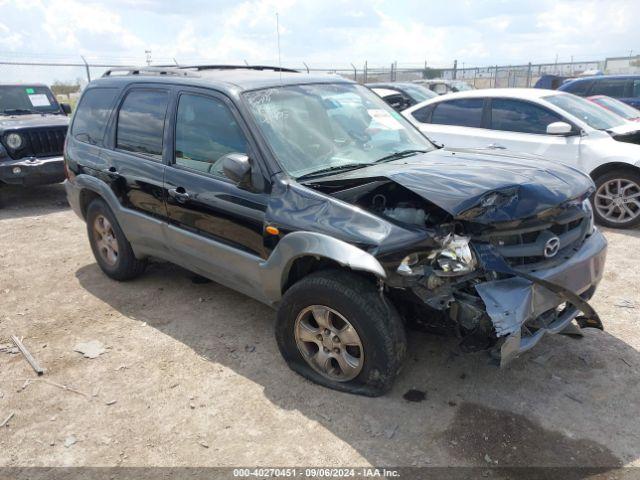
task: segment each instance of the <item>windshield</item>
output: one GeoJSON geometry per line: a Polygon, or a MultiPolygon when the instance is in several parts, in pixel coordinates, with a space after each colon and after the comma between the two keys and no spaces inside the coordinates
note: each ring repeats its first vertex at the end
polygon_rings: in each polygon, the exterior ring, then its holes
{"type": "Polygon", "coordinates": [[[243,95],[261,131],[284,170],[292,176],[297,177],[319,171],[367,165],[399,152],[416,151],[428,151],[435,148],[429,141],[380,98],[368,89],[359,85],[349,84],[311,84],[279,87],[248,92],[243,95]]]}
{"type": "Polygon", "coordinates": [[[49,113],[60,113],[60,108],[53,94],[48,87],[23,85],[19,86],[4,86],[0,85],[0,113],[7,114],[49,113]]]}
{"type": "Polygon", "coordinates": [[[613,112],[621,116],[626,119],[635,119],[640,117],[640,111],[620,101],[610,97],[597,97],[590,100],[613,112]]]}
{"type": "Polygon", "coordinates": [[[570,94],[557,94],[544,97],[544,100],[558,107],[577,118],[583,121],[591,127],[600,130],[607,130],[624,124],[625,120],[619,116],[604,109],[583,98],[570,94]]]}
{"type": "Polygon", "coordinates": [[[418,85],[409,85],[403,85],[402,88],[406,93],[419,103],[430,99],[438,96],[436,93],[425,87],[418,85]]]}

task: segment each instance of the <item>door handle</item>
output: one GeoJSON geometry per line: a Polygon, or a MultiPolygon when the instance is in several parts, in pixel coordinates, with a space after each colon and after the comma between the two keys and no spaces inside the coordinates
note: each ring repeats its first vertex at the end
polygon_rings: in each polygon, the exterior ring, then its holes
{"type": "Polygon", "coordinates": [[[178,202],[180,203],[184,203],[189,200],[190,196],[183,187],[175,187],[177,188],[168,189],[168,194],[178,202]]]}
{"type": "Polygon", "coordinates": [[[506,150],[506,147],[503,146],[495,143],[492,143],[487,146],[488,149],[495,149],[502,150],[506,150]]]}

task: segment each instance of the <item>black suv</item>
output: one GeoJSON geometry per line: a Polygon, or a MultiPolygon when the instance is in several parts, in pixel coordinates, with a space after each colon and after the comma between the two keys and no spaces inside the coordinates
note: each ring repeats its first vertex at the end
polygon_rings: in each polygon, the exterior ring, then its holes
{"type": "Polygon", "coordinates": [[[59,104],[50,89],[45,85],[22,84],[20,85],[0,85],[0,187],[3,183],[27,186],[62,182],[65,178],[62,152],[68,124],[69,104],[59,104]]]}
{"type": "Polygon", "coordinates": [[[309,379],[334,389],[375,396],[389,389],[402,364],[406,347],[406,323],[456,334],[464,351],[487,350],[503,363],[532,347],[546,333],[580,333],[575,324],[603,328],[596,314],[586,302],[602,277],[607,242],[594,226],[588,197],[594,188],[590,178],[574,169],[536,158],[507,156],[493,151],[439,150],[369,89],[336,76],[313,76],[276,68],[211,66],[176,69],[143,69],[108,73],[85,88],[65,148],[68,200],[78,215],[86,221],[89,240],[99,267],[114,280],[129,280],[143,273],[147,257],[163,258],[277,308],[276,340],[288,366],[309,379]]]}

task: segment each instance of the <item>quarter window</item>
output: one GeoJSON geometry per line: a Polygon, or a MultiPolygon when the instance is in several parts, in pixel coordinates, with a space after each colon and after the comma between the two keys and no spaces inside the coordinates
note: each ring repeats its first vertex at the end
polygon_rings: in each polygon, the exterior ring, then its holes
{"type": "Polygon", "coordinates": [[[463,99],[447,101],[439,103],[435,106],[435,110],[433,111],[431,123],[435,124],[463,126],[470,127],[481,127],[483,106],[484,100],[481,98],[471,98],[469,99],[463,99]]]}
{"type": "Polygon", "coordinates": [[[178,108],[176,126],[175,164],[207,173],[224,176],[221,158],[228,153],[247,153],[246,139],[230,109],[219,99],[197,95],[183,94],[180,98],[178,108]]]}
{"type": "Polygon", "coordinates": [[[96,145],[102,144],[105,128],[111,112],[111,108],[117,93],[117,89],[107,88],[93,88],[86,91],[82,98],[74,117],[72,131],[72,136],[79,141],[96,145]]]}
{"type": "Polygon", "coordinates": [[[551,123],[562,121],[562,118],[554,113],[544,108],[525,102],[507,99],[492,99],[491,104],[491,129],[496,130],[537,134],[546,134],[547,126],[551,123]]]}
{"type": "Polygon", "coordinates": [[[117,148],[150,156],[159,159],[162,155],[164,125],[169,96],[168,92],[164,91],[140,90],[133,90],[126,97],[121,107],[118,115],[117,138],[116,144],[117,148]]]}
{"type": "Polygon", "coordinates": [[[419,122],[424,123],[430,123],[431,112],[432,112],[434,105],[428,105],[412,112],[412,116],[419,122]]]}

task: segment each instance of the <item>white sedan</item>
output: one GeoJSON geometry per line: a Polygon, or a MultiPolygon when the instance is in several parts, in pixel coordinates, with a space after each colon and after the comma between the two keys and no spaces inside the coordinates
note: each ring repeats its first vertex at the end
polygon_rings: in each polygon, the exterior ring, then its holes
{"type": "Polygon", "coordinates": [[[401,112],[430,139],[451,148],[480,148],[521,152],[539,155],[549,160],[556,160],[580,169],[591,175],[596,185],[596,192],[593,199],[596,220],[603,225],[618,228],[627,228],[640,224],[640,123],[628,121],[582,98],[563,92],[539,89],[519,89],[513,88],[466,91],[428,100],[401,112]]]}

